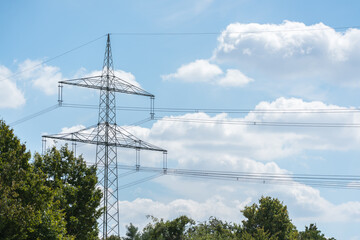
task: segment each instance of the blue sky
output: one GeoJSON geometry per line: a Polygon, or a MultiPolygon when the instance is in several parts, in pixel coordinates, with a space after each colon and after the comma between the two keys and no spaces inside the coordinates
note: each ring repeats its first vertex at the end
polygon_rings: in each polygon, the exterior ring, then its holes
{"type": "MultiPolygon", "coordinates": [[[[0,6],[0,28],[2,32],[0,48],[0,87],[0,115],[8,124],[57,103],[57,81],[88,75],[101,70],[105,45],[105,33],[111,33],[114,66],[118,73],[129,81],[136,81],[143,88],[156,96],[155,106],[175,108],[266,109],[290,110],[299,109],[330,109],[328,114],[245,113],[237,114],[193,112],[185,113],[156,113],[158,119],[130,129],[135,135],[168,150],[169,167],[280,173],[335,174],[358,174],[360,169],[359,158],[359,128],[316,128],[228,125],[166,121],[173,117],[186,119],[285,122],[329,122],[353,124],[360,122],[359,112],[334,113],[330,111],[359,107],[360,71],[360,58],[359,1],[217,1],[213,0],[177,1],[1,1],[0,6]],[[212,33],[184,35],[132,35],[123,33],[212,33]],[[95,39],[99,39],[53,60],[57,56],[95,39]]],[[[193,179],[170,176],[166,176],[121,191],[121,225],[132,223],[141,227],[147,220],[145,215],[149,214],[170,219],[186,213],[200,222],[214,215],[229,221],[241,221],[241,208],[254,202],[262,195],[278,197],[288,205],[291,217],[299,230],[303,230],[305,225],[315,222],[326,235],[342,239],[359,239],[360,206],[358,190],[349,190],[316,188],[302,184],[289,186],[267,185],[193,179]]],[[[84,109],[59,108],[51,112],[14,126],[15,132],[32,152],[41,151],[41,135],[89,126],[97,122],[97,109],[84,109]]],[[[99,96],[96,91],[66,87],[64,91],[64,102],[97,105],[99,96]]],[[[147,112],[117,111],[118,125],[126,125],[148,117],[147,112]]],[[[117,106],[149,106],[148,99],[117,95],[117,106]]],[[[158,156],[142,152],[142,164],[150,166],[162,166],[158,156]]],[[[119,153],[119,162],[133,165],[135,155],[127,150],[119,153]]],[[[76,152],[83,153],[88,161],[93,161],[93,148],[80,145],[76,152]]],[[[141,173],[120,180],[130,182],[148,175],[141,173]]]]}

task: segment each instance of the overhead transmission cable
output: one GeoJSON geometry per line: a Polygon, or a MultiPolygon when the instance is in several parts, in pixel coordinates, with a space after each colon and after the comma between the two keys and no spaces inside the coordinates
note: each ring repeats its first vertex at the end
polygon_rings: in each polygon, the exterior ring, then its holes
{"type": "MultiPolygon", "coordinates": [[[[208,113],[275,113],[273,114],[280,113],[289,113],[293,114],[304,113],[311,113],[309,114],[315,113],[320,114],[337,113],[335,114],[342,113],[355,113],[360,112],[360,108],[316,108],[312,109],[308,108],[288,109],[256,109],[234,108],[192,108],[170,107],[157,107],[153,109],[157,112],[170,113],[190,113],[188,112],[195,113],[201,112],[208,113]]],[[[82,104],[66,103],[62,103],[63,107],[75,108],[94,109],[98,109],[98,105],[82,104]]],[[[148,107],[130,106],[117,106],[116,108],[117,110],[140,111],[149,111],[148,107]]]]}
{"type": "MultiPolygon", "coordinates": [[[[346,128],[350,127],[352,128],[356,128],[360,127],[360,123],[350,123],[328,122],[297,122],[275,121],[246,120],[228,119],[205,119],[184,117],[166,116],[159,117],[155,115],[154,120],[163,121],[188,122],[189,123],[214,124],[227,125],[240,125],[263,126],[286,127],[308,127],[313,128],[317,127],[322,128],[339,128],[337,127],[346,128]]],[[[203,108],[154,108],[154,112],[189,112],[187,111],[210,113],[232,113],[273,114],[285,113],[300,114],[302,113],[307,114],[323,114],[334,113],[339,114],[360,112],[360,108],[337,109],[339,108],[325,109],[257,109],[253,110],[247,109],[239,109],[203,108]]],[[[91,108],[89,109],[97,108],[97,106],[85,104],[75,104],[63,103],[62,106],[72,108],[91,108]]],[[[117,106],[116,110],[141,111],[149,111],[148,108],[142,107],[131,107],[117,106]]],[[[150,117],[139,122],[141,124],[151,120],[153,120],[150,117]]]]}
{"type": "Polygon", "coordinates": [[[15,121],[10,123],[9,125],[11,126],[15,126],[16,125],[27,121],[44,114],[54,110],[60,107],[59,106],[58,104],[55,105],[51,106],[37,112],[24,117],[15,121]]]}
{"type": "MultiPolygon", "coordinates": [[[[223,32],[219,32],[215,31],[216,32],[115,32],[111,33],[112,35],[131,36],[185,36],[204,35],[202,36],[211,35],[218,35],[222,33],[223,32]]],[[[344,26],[342,27],[336,27],[314,28],[309,28],[311,27],[305,28],[290,29],[274,30],[267,30],[245,31],[227,31],[227,33],[250,34],[262,33],[283,32],[297,32],[318,31],[339,30],[354,28],[360,28],[360,26],[344,26]]]]}
{"type": "Polygon", "coordinates": [[[47,60],[42,61],[39,63],[29,68],[27,68],[17,72],[6,78],[0,79],[0,81],[8,80],[13,78],[16,76],[17,76],[22,73],[33,70],[44,64],[52,61],[67,54],[79,49],[90,44],[99,40],[106,36],[105,34],[103,35],[85,43],[71,49],[55,56],[47,59],[47,60]]]}
{"type": "Polygon", "coordinates": [[[161,173],[157,173],[157,174],[149,176],[150,177],[146,177],[136,181],[125,184],[118,187],[118,190],[120,190],[131,187],[135,185],[149,181],[162,176],[165,174],[161,173]]]}
{"type": "MultiPolygon", "coordinates": [[[[360,175],[332,175],[310,174],[298,174],[264,173],[241,172],[221,171],[195,170],[185,169],[166,168],[166,175],[172,175],[196,178],[201,178],[217,180],[237,181],[258,183],[265,184],[273,184],[288,185],[305,184],[311,186],[326,188],[349,189],[360,190],[360,175]]],[[[157,172],[165,175],[164,168],[144,167],[137,167],[126,165],[122,165],[118,164],[119,169],[128,169],[126,170],[136,169],[141,172],[157,172]]]]}
{"type": "MultiPolygon", "coordinates": [[[[308,127],[313,128],[317,127],[322,128],[356,128],[360,127],[360,123],[350,123],[328,122],[296,122],[274,121],[247,120],[229,119],[208,119],[168,116],[163,116],[161,117],[155,116],[153,120],[164,121],[182,122],[193,123],[227,125],[269,126],[280,127],[308,127]]],[[[253,110],[239,109],[214,109],[206,108],[208,109],[194,108],[193,109],[187,108],[154,108],[155,112],[180,111],[187,111],[191,110],[195,112],[199,111],[206,113],[255,113],[253,114],[260,113],[272,114],[283,113],[316,113],[320,114],[335,113],[349,113],[360,112],[360,108],[348,109],[290,109],[286,110],[284,109],[280,110],[276,109],[257,109],[253,110]]],[[[10,123],[11,126],[14,126],[56,109],[56,108],[60,107],[57,103],[40,111],[10,123]]],[[[61,107],[76,108],[95,108],[95,105],[61,103],[61,107]]],[[[144,107],[116,107],[117,110],[142,111],[149,111],[149,109],[144,107]]],[[[142,120],[132,123],[128,127],[140,125],[152,120],[149,117],[142,120]]]]}
{"type": "Polygon", "coordinates": [[[302,127],[317,128],[315,127],[324,128],[356,128],[360,127],[360,123],[340,123],[334,122],[336,123],[326,122],[281,122],[269,121],[247,120],[235,120],[227,119],[229,120],[215,119],[201,119],[193,118],[171,117],[163,117],[165,118],[158,117],[154,117],[155,120],[162,121],[186,122],[189,123],[213,124],[222,125],[240,125],[261,126],[284,127],[302,127]]]}

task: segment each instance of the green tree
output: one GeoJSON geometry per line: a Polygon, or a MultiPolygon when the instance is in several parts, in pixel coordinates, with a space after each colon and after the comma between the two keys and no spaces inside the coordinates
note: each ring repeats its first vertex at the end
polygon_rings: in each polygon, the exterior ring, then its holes
{"type": "Polygon", "coordinates": [[[266,231],[262,228],[257,228],[255,232],[251,234],[245,231],[242,232],[240,240],[276,240],[279,239],[275,236],[271,236],[271,234],[267,231],[266,231]]]}
{"type": "Polygon", "coordinates": [[[111,236],[106,238],[106,240],[120,240],[122,239],[118,236],[112,235],[111,236]]]}
{"type": "Polygon", "coordinates": [[[146,240],[180,240],[184,239],[185,233],[189,226],[194,224],[193,220],[185,216],[181,216],[171,221],[166,221],[166,222],[162,219],[158,219],[152,216],[148,216],[152,219],[152,223],[149,223],[143,230],[142,234],[141,239],[146,240]]]}
{"type": "Polygon", "coordinates": [[[13,130],[8,127],[5,122],[0,120],[0,216],[0,236],[4,239],[71,239],[67,234],[65,226],[64,215],[59,207],[59,202],[56,201],[57,192],[52,191],[52,189],[46,186],[46,179],[44,175],[35,171],[33,167],[29,162],[31,155],[24,144],[21,144],[19,139],[14,135],[13,130]]]}
{"type": "MultiPolygon", "coordinates": [[[[309,227],[305,226],[305,230],[299,233],[299,240],[328,240],[321,232],[317,227],[315,224],[310,224],[310,226],[309,227]]],[[[335,240],[334,238],[330,238],[329,240],[335,240]]]]}
{"type": "Polygon", "coordinates": [[[297,232],[295,227],[292,223],[290,218],[288,214],[287,207],[281,202],[278,199],[269,197],[262,197],[259,201],[259,205],[255,204],[246,207],[242,212],[246,220],[242,220],[244,231],[254,236],[259,230],[257,229],[263,229],[264,232],[271,234],[268,236],[278,238],[279,240],[290,239],[297,239],[297,232]]]}
{"type": "Polygon", "coordinates": [[[123,240],[138,240],[142,239],[139,237],[141,236],[139,232],[137,227],[135,227],[131,222],[129,226],[126,226],[127,231],[126,233],[126,237],[123,238],[123,240]]]}
{"type": "Polygon", "coordinates": [[[35,171],[46,174],[48,187],[59,193],[57,196],[61,209],[63,209],[65,214],[66,226],[68,233],[80,240],[98,239],[98,225],[97,220],[103,211],[99,207],[102,195],[101,190],[96,188],[97,179],[95,166],[87,167],[83,157],[75,157],[72,151],[70,151],[66,145],[59,150],[54,147],[43,156],[36,154],[34,160],[35,171]]]}
{"type": "Polygon", "coordinates": [[[238,239],[240,236],[241,230],[241,226],[234,224],[224,222],[214,217],[210,217],[209,221],[206,221],[202,223],[195,225],[188,229],[187,234],[187,238],[185,239],[200,240],[227,240],[238,239]]]}

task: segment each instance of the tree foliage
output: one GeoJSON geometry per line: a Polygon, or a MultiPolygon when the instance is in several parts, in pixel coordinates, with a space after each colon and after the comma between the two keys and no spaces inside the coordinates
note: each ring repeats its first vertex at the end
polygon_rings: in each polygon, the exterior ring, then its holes
{"type": "Polygon", "coordinates": [[[207,240],[218,239],[222,240],[233,239],[237,239],[241,234],[241,226],[234,224],[224,222],[214,217],[212,217],[207,221],[203,222],[193,226],[188,230],[186,239],[192,239],[207,240]]]}
{"type": "Polygon", "coordinates": [[[35,170],[45,174],[47,179],[47,184],[53,191],[61,193],[56,197],[60,204],[60,208],[64,210],[65,215],[66,227],[68,233],[80,240],[98,239],[98,227],[97,220],[100,216],[102,211],[98,208],[102,197],[101,190],[96,188],[97,179],[95,167],[87,167],[85,161],[81,156],[77,158],[73,155],[73,152],[69,150],[67,146],[63,146],[59,151],[54,147],[43,156],[36,154],[34,164],[35,170]]]}
{"type": "MultiPolygon", "coordinates": [[[[316,225],[312,224],[303,231],[299,233],[292,223],[285,205],[276,198],[266,197],[260,197],[259,204],[255,204],[246,207],[242,212],[245,218],[241,224],[231,223],[212,217],[207,221],[197,224],[191,219],[185,216],[181,216],[172,220],[166,221],[150,216],[151,221],[140,234],[138,229],[131,224],[127,228],[126,237],[122,240],[164,240],[233,240],[237,239],[244,240],[278,240],[282,239],[291,240],[327,240],[322,233],[317,229],[316,225]]],[[[328,240],[334,240],[333,238],[328,240]]]]}
{"type": "Polygon", "coordinates": [[[242,221],[244,229],[249,234],[253,235],[258,232],[258,229],[263,229],[264,232],[269,234],[272,237],[276,237],[280,240],[291,239],[296,239],[295,233],[296,228],[292,223],[288,213],[287,208],[283,203],[276,199],[269,197],[262,197],[259,201],[259,205],[254,203],[253,205],[245,207],[245,208],[242,212],[246,220],[242,221]]]}
{"type": "Polygon", "coordinates": [[[13,130],[8,127],[3,121],[0,121],[0,217],[0,236],[4,239],[71,239],[67,232],[65,227],[66,223],[64,218],[64,214],[59,207],[59,202],[55,199],[59,192],[54,192],[51,188],[46,185],[46,178],[44,174],[34,171],[34,167],[29,162],[31,156],[30,152],[26,150],[26,146],[20,143],[20,140],[14,135],[13,130]]]}
{"type": "MultiPolygon", "coordinates": [[[[318,231],[316,224],[310,224],[310,226],[305,226],[305,230],[304,231],[299,233],[299,240],[327,240],[327,238],[323,235],[319,229],[318,231]]],[[[330,238],[329,240],[335,240],[334,238],[330,238]]]]}
{"type": "Polygon", "coordinates": [[[0,121],[0,231],[1,239],[66,239],[98,239],[98,230],[97,221],[102,211],[99,207],[102,195],[100,190],[96,188],[97,179],[95,167],[87,167],[82,157],[76,158],[66,145],[59,150],[52,148],[43,156],[35,153],[34,162],[30,163],[31,155],[9,127],[2,121],[0,121]]]}
{"type": "MultiPolygon", "coordinates": [[[[147,225],[144,229],[142,234],[141,239],[146,240],[177,240],[184,239],[185,232],[187,228],[188,225],[194,224],[193,220],[185,216],[181,216],[171,221],[165,221],[162,219],[158,219],[152,216],[148,217],[151,218],[152,222],[147,225]]],[[[129,232],[129,227],[128,230],[129,232]]]]}
{"type": "Polygon", "coordinates": [[[126,240],[138,240],[142,239],[139,237],[141,236],[137,227],[135,227],[131,222],[129,226],[126,226],[127,230],[126,235],[127,236],[122,239],[126,240]]]}

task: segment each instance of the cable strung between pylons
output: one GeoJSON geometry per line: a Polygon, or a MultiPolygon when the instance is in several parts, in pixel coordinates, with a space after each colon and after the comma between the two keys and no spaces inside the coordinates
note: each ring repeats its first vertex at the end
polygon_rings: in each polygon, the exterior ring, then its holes
{"type": "Polygon", "coordinates": [[[54,110],[60,107],[57,103],[56,105],[51,106],[40,111],[24,117],[15,121],[10,123],[9,125],[12,126],[14,126],[27,121],[32,119],[36,117],[44,114],[54,110]]]}
{"type": "MultiPolygon", "coordinates": [[[[156,172],[160,174],[158,177],[164,175],[171,175],[195,178],[200,178],[214,180],[236,181],[238,182],[264,184],[286,185],[295,186],[301,184],[303,184],[315,187],[337,189],[360,190],[360,175],[333,175],[311,174],[298,174],[264,173],[241,172],[223,171],[197,170],[184,169],[145,167],[138,167],[127,165],[122,165],[118,164],[118,169],[129,170],[135,170],[139,172],[156,172]]],[[[132,185],[131,184],[135,185],[153,179],[153,176],[147,178],[135,181],[124,185],[124,189],[132,185]]]]}

